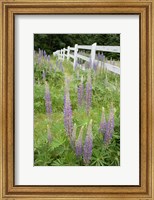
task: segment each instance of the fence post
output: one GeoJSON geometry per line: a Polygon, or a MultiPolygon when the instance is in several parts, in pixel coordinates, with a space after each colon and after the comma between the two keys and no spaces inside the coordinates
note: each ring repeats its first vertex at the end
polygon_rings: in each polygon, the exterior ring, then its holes
{"type": "Polygon", "coordinates": [[[67,60],[69,60],[70,56],[70,46],[68,46],[67,51],[67,60]]]}
{"type": "Polygon", "coordinates": [[[75,44],[74,53],[74,65],[73,63],[74,70],[76,65],[77,60],[77,56],[78,48],[78,44],[75,44]]]}
{"type": "Polygon", "coordinates": [[[93,65],[95,60],[96,48],[97,43],[93,43],[95,44],[92,44],[91,53],[91,66],[92,64],[91,68],[93,68],[93,65]]]}
{"type": "Polygon", "coordinates": [[[65,48],[63,48],[63,56],[62,58],[64,61],[65,57],[65,48]]]}

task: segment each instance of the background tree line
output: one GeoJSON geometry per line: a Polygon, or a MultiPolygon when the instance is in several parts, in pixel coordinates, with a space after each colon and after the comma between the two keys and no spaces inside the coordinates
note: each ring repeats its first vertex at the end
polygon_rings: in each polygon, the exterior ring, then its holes
{"type": "MultiPolygon", "coordinates": [[[[63,48],[67,48],[67,46],[75,47],[74,46],[75,44],[84,45],[91,45],[96,42],[98,44],[96,45],[113,46],[120,46],[120,34],[35,34],[34,37],[34,48],[37,52],[39,48],[44,50],[48,53],[46,54],[51,54],[55,51],[63,48]]],[[[116,60],[119,60],[120,58],[120,54],[117,53],[103,52],[108,59],[112,58],[116,60]]]]}

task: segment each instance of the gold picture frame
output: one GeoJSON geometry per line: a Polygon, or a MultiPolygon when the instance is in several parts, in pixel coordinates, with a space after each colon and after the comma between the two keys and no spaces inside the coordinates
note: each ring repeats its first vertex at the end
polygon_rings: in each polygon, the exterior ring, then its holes
{"type": "Polygon", "coordinates": [[[154,1],[152,0],[86,0],[52,0],[1,0],[0,5],[0,77],[0,111],[1,115],[0,122],[0,199],[16,200],[19,199],[39,200],[44,199],[74,199],[78,200],[83,199],[103,199],[114,200],[118,199],[147,200],[154,199],[154,106],[153,102],[154,98],[154,57],[153,53],[154,49],[154,19],[154,1]],[[15,114],[14,107],[14,56],[15,52],[14,45],[14,16],[18,14],[101,14],[138,14],[140,18],[140,182],[139,186],[73,186],[15,186],[14,181],[14,133],[14,118],[15,114]]]}

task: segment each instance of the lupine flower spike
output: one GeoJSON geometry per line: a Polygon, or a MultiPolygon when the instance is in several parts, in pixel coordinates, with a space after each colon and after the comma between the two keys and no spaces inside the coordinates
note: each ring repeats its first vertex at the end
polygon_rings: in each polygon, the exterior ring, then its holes
{"type": "Polygon", "coordinates": [[[47,82],[45,82],[45,98],[46,112],[49,118],[49,116],[50,116],[52,112],[51,101],[50,93],[49,86],[47,82]]]}
{"type": "Polygon", "coordinates": [[[106,131],[104,136],[104,140],[105,144],[109,144],[112,138],[112,137],[114,130],[114,108],[112,104],[111,106],[108,122],[106,127],[106,131]]]}
{"type": "Polygon", "coordinates": [[[86,99],[85,97],[86,101],[86,109],[88,115],[90,110],[92,98],[92,86],[91,79],[91,75],[89,72],[88,77],[88,79],[86,85],[86,99]]]}
{"type": "Polygon", "coordinates": [[[98,68],[99,62],[100,61],[94,61],[93,66],[94,71],[96,72],[98,68]]]}
{"type": "Polygon", "coordinates": [[[84,164],[87,165],[89,164],[92,154],[93,141],[92,128],[92,120],[91,120],[88,126],[87,132],[85,140],[84,148],[83,157],[84,164]]]}
{"type": "Polygon", "coordinates": [[[50,61],[50,55],[48,55],[47,60],[49,63],[50,61]]]}
{"type": "Polygon", "coordinates": [[[81,78],[81,81],[78,88],[78,105],[81,106],[83,105],[84,95],[84,90],[83,79],[83,75],[81,78]]]}
{"type": "Polygon", "coordinates": [[[51,132],[48,124],[47,127],[47,132],[48,136],[47,134],[48,143],[50,144],[52,141],[52,137],[51,132]]]}
{"type": "Polygon", "coordinates": [[[99,132],[103,134],[104,135],[105,135],[107,123],[106,122],[105,116],[104,107],[102,109],[102,115],[100,125],[99,132]]]}
{"type": "Polygon", "coordinates": [[[74,70],[76,70],[78,66],[78,62],[76,61],[74,65],[74,70]]]}
{"type": "Polygon", "coordinates": [[[83,127],[84,126],[82,126],[79,133],[78,139],[77,139],[75,144],[76,150],[76,156],[78,157],[82,155],[83,148],[82,143],[83,127]]]}
{"type": "Polygon", "coordinates": [[[70,98],[69,91],[69,83],[68,79],[65,79],[65,85],[64,100],[64,121],[65,129],[70,139],[71,137],[73,127],[72,116],[72,111],[70,98]]]}

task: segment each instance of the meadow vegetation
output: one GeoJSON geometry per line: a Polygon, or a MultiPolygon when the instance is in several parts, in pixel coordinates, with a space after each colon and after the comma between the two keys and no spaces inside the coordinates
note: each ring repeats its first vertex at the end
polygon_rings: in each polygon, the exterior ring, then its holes
{"type": "Polygon", "coordinates": [[[46,55],[46,52],[41,51],[35,52],[34,59],[34,131],[34,165],[37,166],[116,166],[120,165],[120,76],[106,70],[102,68],[89,66],[84,71],[81,66],[77,64],[74,69],[71,62],[66,60],[62,61],[55,57],[46,55]]]}

